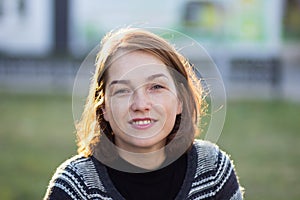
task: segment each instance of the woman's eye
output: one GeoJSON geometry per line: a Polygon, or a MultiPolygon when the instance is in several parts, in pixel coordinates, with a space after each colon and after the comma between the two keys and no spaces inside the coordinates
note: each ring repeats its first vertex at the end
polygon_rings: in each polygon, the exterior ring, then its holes
{"type": "Polygon", "coordinates": [[[151,89],[156,90],[164,88],[164,86],[157,84],[156,84],[152,86],[151,89]]]}
{"type": "Polygon", "coordinates": [[[130,90],[128,89],[120,89],[116,90],[114,93],[113,91],[113,95],[124,94],[130,93],[130,90]]]}

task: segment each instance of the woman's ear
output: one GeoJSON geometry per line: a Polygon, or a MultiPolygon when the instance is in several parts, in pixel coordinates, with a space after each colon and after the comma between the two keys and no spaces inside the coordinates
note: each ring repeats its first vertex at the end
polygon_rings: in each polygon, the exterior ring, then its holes
{"type": "MultiPolygon", "coordinates": [[[[177,102],[178,100],[177,105],[177,115],[182,113],[183,107],[183,98],[182,94],[177,96],[177,102]]],[[[185,91],[183,83],[180,83],[179,88],[177,92],[181,91],[185,91]]]]}
{"type": "Polygon", "coordinates": [[[109,121],[107,112],[106,111],[105,107],[104,105],[101,109],[102,110],[103,118],[106,119],[104,120],[108,122],[109,121]]]}
{"type": "Polygon", "coordinates": [[[182,113],[182,104],[183,104],[181,100],[179,99],[178,98],[177,107],[177,112],[176,113],[177,115],[182,113]]]}

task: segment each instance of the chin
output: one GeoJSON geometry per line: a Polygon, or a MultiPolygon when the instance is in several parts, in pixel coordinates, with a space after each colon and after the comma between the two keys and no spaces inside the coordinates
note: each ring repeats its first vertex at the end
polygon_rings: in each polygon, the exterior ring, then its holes
{"type": "Polygon", "coordinates": [[[123,145],[124,150],[128,150],[126,149],[136,152],[141,152],[139,151],[148,152],[155,151],[161,149],[164,145],[165,147],[166,139],[156,138],[155,137],[149,138],[132,138],[132,137],[128,140],[121,143],[124,143],[120,145],[121,149],[123,145]]]}

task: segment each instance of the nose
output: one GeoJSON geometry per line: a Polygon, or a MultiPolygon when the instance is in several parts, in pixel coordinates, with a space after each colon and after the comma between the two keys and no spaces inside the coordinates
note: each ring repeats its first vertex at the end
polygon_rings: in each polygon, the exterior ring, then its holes
{"type": "Polygon", "coordinates": [[[131,99],[131,109],[134,111],[149,111],[152,105],[152,103],[151,99],[147,93],[147,92],[140,88],[141,89],[136,89],[133,93],[131,99]]]}

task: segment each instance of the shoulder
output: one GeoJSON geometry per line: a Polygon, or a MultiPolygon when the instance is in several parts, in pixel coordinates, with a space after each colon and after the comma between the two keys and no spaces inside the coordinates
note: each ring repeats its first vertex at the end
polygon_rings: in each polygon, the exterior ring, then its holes
{"type": "Polygon", "coordinates": [[[215,144],[208,141],[199,140],[195,140],[193,146],[196,152],[194,156],[196,156],[197,157],[198,165],[203,167],[206,166],[210,169],[215,169],[213,168],[220,166],[220,167],[224,167],[227,166],[223,164],[227,163],[228,164],[233,164],[230,162],[232,162],[229,155],[225,152],[219,148],[219,146],[215,144]]]}
{"type": "Polygon", "coordinates": [[[208,141],[206,141],[197,139],[195,140],[194,141],[193,146],[196,150],[197,151],[197,155],[204,155],[206,156],[202,156],[207,158],[207,156],[212,159],[215,158],[216,154],[220,151],[219,147],[215,144],[208,141]]]}
{"type": "Polygon", "coordinates": [[[230,199],[236,196],[241,197],[235,199],[242,199],[240,188],[234,169],[233,161],[232,163],[229,155],[220,149],[217,145],[212,143],[208,141],[199,140],[195,140],[193,147],[192,156],[195,157],[196,162],[194,179],[190,193],[190,196],[198,195],[203,195],[204,198],[213,197],[218,197],[221,199],[230,199]]]}
{"type": "Polygon", "coordinates": [[[58,167],[52,179],[56,180],[59,179],[63,179],[67,181],[76,181],[81,180],[83,181],[87,179],[87,176],[95,175],[97,173],[95,167],[95,166],[91,158],[92,157],[85,157],[78,155],[67,160],[58,167]]]}
{"type": "Polygon", "coordinates": [[[91,157],[85,157],[78,155],[67,160],[58,167],[49,184],[48,189],[46,195],[47,198],[52,195],[56,195],[52,191],[58,191],[62,192],[67,195],[72,199],[86,199],[88,196],[97,194],[105,194],[106,191],[100,179],[98,174],[94,163],[91,157]],[[91,194],[90,191],[94,191],[91,194]]]}
{"type": "MultiPolygon", "coordinates": [[[[217,167],[220,151],[219,147],[215,144],[212,143],[208,141],[199,140],[195,140],[193,146],[195,150],[195,152],[193,156],[195,156],[197,161],[197,170],[198,168],[196,175],[197,176],[202,173],[213,170],[217,167]]],[[[222,156],[223,156],[222,152],[221,155],[222,156]]]]}
{"type": "Polygon", "coordinates": [[[70,169],[72,169],[75,173],[79,173],[81,174],[84,167],[92,168],[93,166],[92,159],[90,157],[86,157],[78,155],[75,156],[67,160],[60,165],[57,169],[56,173],[58,174],[62,173],[67,170],[70,169]]]}

